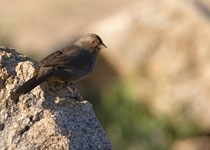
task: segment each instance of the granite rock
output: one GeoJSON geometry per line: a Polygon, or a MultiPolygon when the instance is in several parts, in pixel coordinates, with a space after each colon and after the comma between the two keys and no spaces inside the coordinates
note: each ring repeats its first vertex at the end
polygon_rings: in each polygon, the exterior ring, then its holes
{"type": "Polygon", "coordinates": [[[79,102],[74,99],[70,92],[66,89],[64,85],[58,81],[51,81],[45,82],[35,88],[30,92],[24,95],[20,96],[18,104],[13,103],[10,97],[12,92],[34,75],[34,73],[38,67],[37,63],[23,55],[17,53],[14,49],[2,47],[0,47],[0,142],[0,150],[7,150],[5,149],[13,150],[17,149],[18,150],[56,149],[63,150],[69,149],[74,150],[107,150],[111,149],[111,145],[105,132],[96,117],[93,111],[92,106],[88,101],[83,101],[79,102]]]}

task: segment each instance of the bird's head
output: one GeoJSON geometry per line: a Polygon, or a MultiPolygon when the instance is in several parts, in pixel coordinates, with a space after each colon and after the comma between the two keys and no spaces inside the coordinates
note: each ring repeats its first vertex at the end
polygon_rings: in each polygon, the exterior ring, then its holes
{"type": "Polygon", "coordinates": [[[107,48],[107,46],[103,43],[102,39],[97,35],[92,33],[90,34],[86,34],[88,35],[83,36],[76,41],[75,44],[84,48],[86,48],[93,51],[94,52],[98,53],[99,52],[101,48],[107,48]]]}

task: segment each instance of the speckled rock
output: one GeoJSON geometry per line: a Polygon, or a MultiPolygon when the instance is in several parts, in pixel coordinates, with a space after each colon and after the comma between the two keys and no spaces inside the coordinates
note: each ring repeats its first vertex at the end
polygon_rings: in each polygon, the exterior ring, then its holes
{"type": "Polygon", "coordinates": [[[70,93],[63,84],[57,81],[53,81],[45,82],[38,86],[27,94],[20,96],[20,100],[18,104],[13,104],[10,98],[11,93],[25,81],[32,77],[37,67],[37,63],[22,55],[17,53],[14,49],[0,47],[0,142],[0,150],[7,150],[5,149],[14,150],[33,150],[42,149],[46,150],[50,149],[57,150],[69,150],[67,149],[76,150],[111,150],[111,145],[103,129],[97,119],[92,109],[92,105],[88,101],[76,102],[70,93]]]}

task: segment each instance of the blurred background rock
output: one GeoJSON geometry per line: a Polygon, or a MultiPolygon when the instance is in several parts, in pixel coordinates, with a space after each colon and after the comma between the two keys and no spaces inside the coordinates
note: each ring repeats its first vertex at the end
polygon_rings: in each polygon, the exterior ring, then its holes
{"type": "Polygon", "coordinates": [[[139,150],[139,149],[150,150],[154,149],[197,150],[202,146],[209,147],[210,117],[210,24],[210,2],[206,0],[128,0],[85,1],[81,0],[73,1],[39,0],[31,2],[26,0],[18,1],[10,1],[2,0],[0,7],[0,45],[10,46],[20,50],[20,52],[38,61],[50,53],[70,43],[79,35],[91,32],[96,33],[101,36],[108,49],[104,49],[98,62],[96,69],[93,74],[86,79],[77,84],[78,87],[84,97],[92,102],[98,118],[105,129],[112,143],[113,149],[130,150],[139,150]]]}

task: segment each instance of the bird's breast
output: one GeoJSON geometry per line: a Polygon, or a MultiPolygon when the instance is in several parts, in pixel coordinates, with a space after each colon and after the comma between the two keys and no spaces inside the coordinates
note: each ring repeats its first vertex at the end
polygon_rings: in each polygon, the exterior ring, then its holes
{"type": "Polygon", "coordinates": [[[96,61],[97,61],[96,59],[92,59],[91,61],[86,62],[86,64],[76,67],[64,68],[66,69],[62,68],[61,68],[57,71],[57,75],[62,77],[63,79],[64,80],[68,82],[76,82],[80,80],[85,78],[86,77],[92,72],[93,72],[94,69],[96,65],[96,61]]]}

